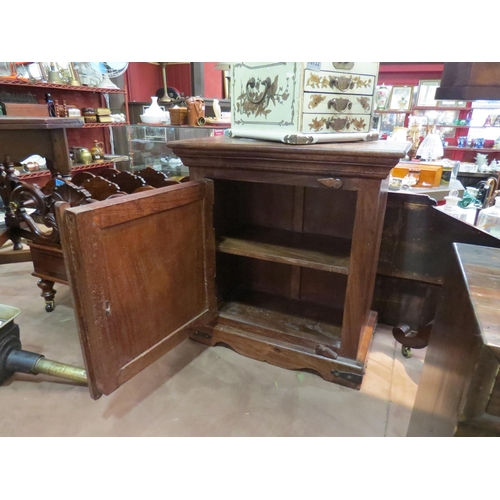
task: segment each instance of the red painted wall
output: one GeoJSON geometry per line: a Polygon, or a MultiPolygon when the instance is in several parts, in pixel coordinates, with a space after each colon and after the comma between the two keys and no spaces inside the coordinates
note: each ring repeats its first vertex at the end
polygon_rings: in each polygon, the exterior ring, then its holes
{"type": "Polygon", "coordinates": [[[130,102],[151,102],[151,96],[155,95],[157,90],[162,87],[161,68],[157,65],[144,62],[130,62],[126,74],[126,78],[128,90],[128,97],[130,102]]]}
{"type": "Polygon", "coordinates": [[[444,63],[380,63],[378,83],[380,86],[383,82],[388,85],[418,85],[420,80],[440,80],[441,78],[444,63]]]}
{"type": "MultiPolygon", "coordinates": [[[[129,99],[130,102],[150,102],[152,96],[154,96],[157,90],[163,87],[161,72],[161,66],[145,62],[130,62],[126,75],[129,99]]],[[[187,97],[192,95],[192,80],[191,65],[188,63],[168,64],[166,70],[167,82],[167,86],[175,88],[183,95],[187,97]]],[[[204,92],[202,97],[215,98],[223,98],[223,72],[215,69],[216,62],[206,62],[204,65],[204,92]]]]}
{"type": "MultiPolygon", "coordinates": [[[[161,67],[158,65],[145,62],[131,62],[126,73],[129,101],[132,102],[151,102],[151,96],[155,95],[157,90],[163,87],[161,67]]],[[[186,96],[191,96],[191,71],[189,63],[184,64],[167,65],[166,72],[167,82],[167,86],[175,88],[186,96]]]]}
{"type": "Polygon", "coordinates": [[[192,89],[191,66],[188,62],[183,64],[178,64],[168,65],[166,70],[167,80],[167,86],[171,87],[176,88],[181,95],[188,97],[192,95],[192,89]]]}
{"type": "Polygon", "coordinates": [[[215,98],[219,99],[223,98],[223,73],[221,70],[215,69],[216,62],[204,62],[204,93],[203,97],[210,98],[215,98]]]}

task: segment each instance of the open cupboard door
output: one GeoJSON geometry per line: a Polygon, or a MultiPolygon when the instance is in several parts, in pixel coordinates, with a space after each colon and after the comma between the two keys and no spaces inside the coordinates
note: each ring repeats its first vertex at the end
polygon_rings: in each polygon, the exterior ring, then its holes
{"type": "Polygon", "coordinates": [[[65,203],[58,204],[57,215],[67,273],[69,280],[91,395],[95,400],[103,394],[107,395],[187,338],[196,328],[205,325],[217,315],[215,292],[215,249],[212,222],[213,182],[206,180],[152,190],[74,208],[65,203]]]}

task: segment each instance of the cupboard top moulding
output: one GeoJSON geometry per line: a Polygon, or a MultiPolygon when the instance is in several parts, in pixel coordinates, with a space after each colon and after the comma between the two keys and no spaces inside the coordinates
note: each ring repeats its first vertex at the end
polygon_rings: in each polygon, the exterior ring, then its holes
{"type": "Polygon", "coordinates": [[[218,137],[169,142],[169,146],[177,156],[181,157],[185,165],[191,168],[202,167],[214,169],[222,168],[237,171],[262,171],[262,182],[271,182],[270,174],[323,175],[341,175],[346,178],[367,178],[383,180],[387,178],[391,169],[404,155],[409,143],[399,143],[395,141],[372,141],[352,143],[336,143],[305,145],[292,145],[275,142],[267,142],[250,139],[230,138],[222,136],[218,137]]]}

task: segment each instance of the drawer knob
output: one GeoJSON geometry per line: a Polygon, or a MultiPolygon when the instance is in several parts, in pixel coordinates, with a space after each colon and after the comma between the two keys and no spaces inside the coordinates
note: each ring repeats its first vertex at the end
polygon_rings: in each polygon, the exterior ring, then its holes
{"type": "Polygon", "coordinates": [[[271,86],[271,81],[270,77],[268,77],[260,83],[265,86],[265,89],[260,96],[253,97],[250,89],[255,89],[257,85],[255,78],[251,77],[248,81],[246,85],[246,93],[248,100],[254,104],[260,104],[265,98],[271,86]]]}
{"type": "Polygon", "coordinates": [[[354,87],[354,82],[352,77],[340,76],[336,77],[330,77],[330,81],[329,84],[332,89],[336,88],[337,89],[342,92],[349,91],[347,90],[352,90],[354,87]]]}
{"type": "Polygon", "coordinates": [[[318,182],[328,187],[332,187],[335,189],[340,189],[343,185],[343,183],[341,179],[337,178],[324,178],[322,179],[318,179],[318,182]]]}

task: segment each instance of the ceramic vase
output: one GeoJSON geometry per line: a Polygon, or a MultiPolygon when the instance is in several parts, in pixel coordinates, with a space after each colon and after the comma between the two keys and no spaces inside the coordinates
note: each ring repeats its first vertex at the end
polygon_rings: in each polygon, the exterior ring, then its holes
{"type": "Polygon", "coordinates": [[[164,113],[160,106],[158,104],[158,97],[156,96],[151,96],[152,102],[150,106],[144,113],[145,115],[149,116],[162,117],[164,113]]]}
{"type": "Polygon", "coordinates": [[[382,110],[386,108],[389,95],[391,91],[391,89],[383,84],[381,86],[377,87],[375,94],[376,108],[380,110],[382,110]]]}

